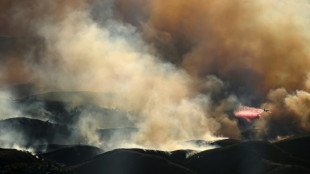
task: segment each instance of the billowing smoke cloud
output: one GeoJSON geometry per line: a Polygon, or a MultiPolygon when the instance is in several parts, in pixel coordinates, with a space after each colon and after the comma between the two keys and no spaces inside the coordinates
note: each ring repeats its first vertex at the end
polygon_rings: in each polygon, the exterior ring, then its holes
{"type": "MultiPolygon", "coordinates": [[[[1,60],[5,62],[0,71],[5,73],[0,79],[4,86],[21,83],[32,83],[63,91],[92,91],[113,94],[109,99],[99,102],[101,107],[117,108],[127,113],[131,124],[140,130],[131,138],[132,143],[152,148],[176,148],[176,143],[192,139],[201,139],[210,140],[219,136],[227,136],[233,138],[240,138],[240,121],[233,116],[233,111],[240,103],[258,106],[267,99],[268,107],[273,113],[254,123],[255,128],[267,127],[262,136],[273,137],[272,133],[282,135],[304,132],[309,130],[307,111],[308,70],[310,66],[310,53],[308,47],[308,2],[301,0],[297,2],[272,0],[258,0],[251,2],[222,0],[190,1],[184,0],[158,1],[126,0],[95,0],[91,1],[53,1],[37,2],[38,6],[33,2],[2,1],[0,5],[2,16],[0,22],[5,27],[1,28],[1,60]],[[287,112],[280,112],[281,103],[285,103],[287,112]],[[284,125],[285,130],[275,128],[284,125]],[[303,90],[292,94],[295,89],[303,90]],[[286,119],[277,119],[280,115],[286,119]],[[289,122],[291,118],[298,121],[289,122]]],[[[102,144],[95,131],[109,126],[105,120],[94,121],[95,116],[90,112],[84,111],[75,125],[80,127],[81,133],[93,144],[102,144]]]]}
{"type": "MultiPolygon", "coordinates": [[[[215,1],[211,0],[203,1],[187,1],[153,1],[144,6],[147,10],[138,11],[130,13],[132,6],[128,6],[129,2],[119,2],[119,9],[124,16],[133,16],[129,19],[124,17],[123,20],[135,25],[138,24],[143,33],[144,38],[154,46],[162,59],[170,61],[182,67],[193,77],[203,80],[207,74],[215,74],[227,84],[223,92],[236,94],[242,103],[257,106],[266,99],[270,101],[270,97],[264,97],[273,89],[282,88],[287,90],[287,96],[295,96],[294,91],[300,89],[305,90],[304,93],[309,90],[308,80],[309,64],[309,5],[308,1],[275,1],[258,0],[249,2],[241,1],[229,1],[225,0],[215,1]]],[[[270,118],[260,129],[270,129],[265,136],[275,137],[276,134],[289,135],[308,131],[309,125],[308,117],[289,111],[280,115],[285,118],[276,122],[272,121],[274,112],[266,117],[270,118]],[[302,119],[298,122],[286,122],[292,118],[302,119]],[[275,131],[274,135],[268,135],[275,131]]],[[[298,101],[302,100],[300,95],[290,102],[291,107],[296,106],[298,101]]],[[[130,1],[138,6],[144,3],[138,0],[130,1]]],[[[298,107],[305,114],[307,110],[298,107]]],[[[274,109],[280,110],[281,106],[274,109]]],[[[282,100],[273,102],[278,103],[282,100]]]]}
{"type": "MultiPolygon", "coordinates": [[[[30,51],[25,56],[24,65],[32,72],[32,78],[41,83],[64,90],[95,91],[114,94],[108,105],[130,112],[135,121],[134,126],[138,127],[139,131],[132,139],[133,142],[150,148],[169,148],[167,145],[194,139],[203,139],[210,140],[216,138],[214,134],[220,129],[221,125],[216,119],[209,114],[209,109],[212,105],[209,95],[203,95],[192,89],[195,82],[184,70],[178,68],[172,64],[163,62],[157,57],[151,54],[152,50],[141,38],[135,27],[128,24],[121,23],[116,20],[108,20],[99,26],[91,17],[86,7],[81,9],[76,8],[74,12],[67,14],[61,21],[50,20],[50,16],[32,20],[34,34],[43,40],[44,47],[40,52],[40,57],[30,51]]],[[[99,122],[91,119],[91,114],[84,111],[78,124],[83,135],[87,137],[92,144],[100,143],[95,130],[101,128],[110,127],[103,122],[99,122]]],[[[25,10],[24,15],[20,12],[22,16],[28,16],[29,11],[25,10]]],[[[43,7],[51,4],[43,4],[43,7]]],[[[104,108],[105,103],[101,103],[104,108]]],[[[211,91],[212,86],[209,85],[211,91]]]]}
{"type": "Polygon", "coordinates": [[[263,114],[262,119],[255,123],[255,127],[259,130],[260,136],[268,139],[291,135],[300,134],[310,131],[310,116],[309,118],[310,112],[309,107],[310,95],[307,91],[298,90],[293,93],[288,93],[286,89],[280,88],[275,90],[271,90],[268,96],[268,102],[262,104],[272,110],[272,114],[263,114]]]}
{"type": "MultiPolygon", "coordinates": [[[[136,125],[140,130],[138,134],[132,139],[139,144],[143,144],[149,147],[159,148],[176,141],[184,141],[190,139],[206,139],[205,136],[209,136],[220,128],[220,123],[218,123],[214,117],[208,116],[208,108],[212,105],[208,96],[204,95],[197,95],[191,88],[192,81],[188,75],[182,70],[177,68],[171,64],[158,61],[156,57],[148,54],[148,49],[144,44],[136,33],[133,27],[124,25],[115,21],[110,21],[106,27],[100,27],[91,21],[84,13],[76,14],[57,26],[48,26],[41,31],[43,36],[47,39],[47,50],[48,61],[44,66],[37,69],[41,75],[40,79],[48,78],[50,82],[65,86],[59,86],[64,89],[87,90],[97,91],[114,94],[113,100],[114,106],[132,113],[137,117],[136,125]],[[78,25],[78,28],[72,28],[72,25],[78,25]],[[57,58],[52,56],[57,54],[57,58]],[[48,72],[55,72],[52,74],[48,72]]],[[[95,130],[99,126],[108,126],[103,123],[99,123],[99,125],[92,124],[91,130],[95,130]]]]}
{"type": "MultiPolygon", "coordinates": [[[[309,65],[309,56],[308,41],[309,37],[307,29],[309,21],[308,18],[308,1],[302,1],[295,2],[289,1],[275,1],[258,0],[250,2],[221,0],[219,1],[208,0],[202,2],[197,0],[193,1],[152,1],[149,8],[150,14],[145,29],[145,34],[164,56],[161,57],[180,64],[191,74],[204,78],[205,75],[210,73],[215,74],[225,80],[234,81],[233,85],[247,85],[247,83],[257,90],[262,90],[267,91],[271,88],[284,87],[288,89],[302,88],[303,84],[309,65]]],[[[141,2],[133,1],[139,4],[141,2]]]]}

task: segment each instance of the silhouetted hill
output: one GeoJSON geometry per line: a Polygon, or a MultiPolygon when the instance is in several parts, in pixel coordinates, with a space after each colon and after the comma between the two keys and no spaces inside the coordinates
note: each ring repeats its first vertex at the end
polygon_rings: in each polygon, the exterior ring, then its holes
{"type": "Polygon", "coordinates": [[[0,166],[3,166],[15,163],[21,162],[30,164],[31,163],[39,161],[31,153],[27,152],[19,151],[15,149],[2,149],[1,147],[0,152],[0,166]]]}
{"type": "Polygon", "coordinates": [[[280,148],[296,157],[304,159],[310,161],[310,135],[305,135],[301,136],[297,136],[285,139],[274,143],[274,144],[280,148]]]}
{"type": "Polygon", "coordinates": [[[189,150],[177,150],[170,152],[168,158],[172,161],[176,163],[184,165],[186,162],[188,157],[196,153],[199,153],[193,150],[187,149],[189,150]]]}
{"type": "Polygon", "coordinates": [[[287,173],[294,173],[305,174],[310,172],[310,161],[301,159],[294,156],[271,143],[262,141],[255,141],[241,142],[234,141],[233,145],[226,145],[225,147],[194,153],[190,150],[180,150],[171,152],[137,149],[120,149],[105,153],[94,158],[84,163],[75,166],[67,167],[80,174],[83,174],[92,169],[96,173],[108,173],[112,174],[117,173],[180,173],[184,172],[201,173],[213,173],[224,174],[228,173],[235,174],[261,174],[266,173],[270,174],[287,173]],[[191,156],[188,154],[194,154],[191,156]]]}
{"type": "Polygon", "coordinates": [[[167,158],[160,155],[148,154],[143,151],[127,149],[118,149],[103,154],[98,156],[91,160],[81,164],[74,166],[68,167],[71,169],[77,174],[84,174],[90,171],[94,174],[100,174],[104,173],[115,174],[152,174],[167,173],[171,174],[175,173],[180,174],[190,174],[197,173],[183,166],[173,162],[167,158]]]}
{"type": "Polygon", "coordinates": [[[219,140],[211,143],[211,145],[215,145],[221,147],[223,147],[232,145],[237,144],[242,142],[242,141],[234,139],[222,139],[224,140],[219,140]]]}
{"type": "Polygon", "coordinates": [[[300,172],[303,171],[310,172],[308,168],[310,164],[309,162],[293,157],[279,148],[272,144],[267,142],[257,141],[249,141],[221,148],[204,151],[196,154],[188,158],[186,166],[200,173],[222,173],[251,174],[255,174],[271,172],[280,167],[281,171],[285,172],[286,167],[288,171],[293,169],[286,166],[294,166],[294,170],[295,169],[300,172]]]}
{"type": "Polygon", "coordinates": [[[16,165],[18,169],[25,168],[33,171],[40,160],[46,162],[39,165],[47,166],[47,161],[50,166],[56,166],[58,171],[71,171],[77,174],[86,174],[107,173],[112,174],[167,173],[171,174],[178,173],[196,173],[200,174],[204,173],[231,174],[289,174],[293,173],[304,174],[310,174],[310,162],[308,159],[308,150],[309,136],[303,136],[299,137],[294,137],[273,143],[265,141],[247,141],[243,142],[234,140],[223,140],[219,141],[225,146],[214,149],[198,152],[191,150],[178,150],[170,152],[140,149],[116,149],[102,154],[102,150],[91,146],[72,145],[74,146],[50,145],[50,151],[40,155],[40,158],[36,158],[29,153],[21,152],[14,150],[8,151],[2,155],[0,149],[0,166],[8,166],[11,168],[16,165]],[[62,167],[54,162],[64,165],[62,167]],[[21,165],[16,163],[23,163],[21,165]],[[26,161],[24,165],[23,161],[26,161]]]}
{"type": "Polygon", "coordinates": [[[0,149],[0,173],[3,174],[11,174],[15,173],[22,174],[40,174],[44,173],[63,174],[67,174],[71,173],[56,163],[53,163],[33,155],[28,152],[20,151],[13,149],[0,149]]]}
{"type": "Polygon", "coordinates": [[[52,161],[66,165],[71,165],[85,161],[93,157],[102,153],[103,153],[103,150],[99,148],[91,146],[83,145],[75,145],[73,146],[65,147],[52,151],[39,155],[41,156],[52,161]]]}

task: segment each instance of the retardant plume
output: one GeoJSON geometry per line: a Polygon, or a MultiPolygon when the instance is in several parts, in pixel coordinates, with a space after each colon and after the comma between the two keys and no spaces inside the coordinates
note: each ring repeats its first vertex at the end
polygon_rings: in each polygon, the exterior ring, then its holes
{"type": "Polygon", "coordinates": [[[243,118],[247,120],[249,122],[251,122],[256,119],[260,119],[261,115],[264,111],[263,109],[251,107],[241,105],[234,111],[234,115],[237,117],[243,118]]]}

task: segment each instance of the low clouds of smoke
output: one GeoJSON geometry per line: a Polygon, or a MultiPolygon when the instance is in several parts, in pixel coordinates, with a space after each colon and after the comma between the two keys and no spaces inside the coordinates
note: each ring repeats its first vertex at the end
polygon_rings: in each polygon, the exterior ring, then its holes
{"type": "Polygon", "coordinates": [[[303,81],[309,68],[309,52],[308,43],[309,37],[307,29],[309,23],[308,14],[309,5],[307,1],[274,1],[259,0],[248,2],[242,0],[232,2],[228,0],[212,1],[214,0],[200,1],[180,1],[174,0],[169,2],[161,0],[159,1],[153,1],[150,10],[150,17],[147,23],[148,27],[152,27],[151,33],[145,33],[155,45],[162,54],[173,62],[178,62],[182,66],[191,74],[199,77],[203,77],[207,74],[212,73],[217,75],[226,81],[231,81],[235,87],[248,84],[255,88],[254,92],[263,91],[267,91],[272,88],[284,87],[288,89],[294,89],[303,87],[303,81]],[[238,71],[241,71],[245,73],[239,73],[239,80],[232,76],[238,71]],[[162,49],[163,45],[169,49],[162,49]],[[252,75],[245,72],[252,71],[252,75]]]}
{"type": "Polygon", "coordinates": [[[3,90],[1,91],[0,92],[0,117],[1,121],[3,119],[14,117],[18,117],[22,115],[22,113],[18,110],[16,110],[14,103],[12,99],[12,95],[10,95],[10,93],[4,90],[3,90]]]}
{"type": "MultiPolygon", "coordinates": [[[[33,50],[25,54],[25,67],[32,72],[31,78],[40,83],[63,90],[94,91],[114,94],[109,102],[109,106],[129,112],[135,122],[133,126],[138,127],[138,132],[132,138],[132,142],[149,148],[169,149],[171,144],[175,147],[176,142],[182,142],[193,139],[217,139],[214,135],[221,127],[215,116],[210,114],[209,110],[213,105],[209,95],[200,94],[192,87],[196,82],[183,70],[170,63],[163,62],[157,57],[151,54],[152,50],[142,39],[135,26],[110,19],[100,25],[93,21],[88,10],[76,8],[73,13],[68,13],[61,19],[57,16],[49,15],[36,19],[37,15],[26,10],[19,16],[35,16],[31,22],[32,26],[31,34],[42,39],[44,45],[40,51],[39,59],[33,50]]],[[[89,112],[82,112],[77,125],[80,129],[82,135],[86,137],[91,144],[102,145],[95,130],[108,127],[104,121],[100,122],[89,112]]],[[[224,83],[214,77],[206,81],[206,90],[218,92],[215,86],[224,83]],[[216,80],[214,86],[212,80],[216,80]]],[[[49,4],[41,3],[43,9],[49,4]]],[[[100,104],[105,108],[105,103],[100,104]]]]}
{"type": "MultiPolygon", "coordinates": [[[[0,79],[5,85],[30,82],[63,91],[91,91],[112,94],[108,100],[100,100],[99,106],[103,107],[122,110],[124,117],[113,117],[115,122],[119,122],[119,126],[131,126],[140,129],[131,138],[133,144],[150,148],[171,149],[177,147],[176,143],[192,139],[201,139],[210,140],[220,136],[227,136],[233,138],[240,138],[239,122],[233,115],[233,111],[241,102],[248,105],[260,105],[267,97],[267,106],[273,113],[252,124],[260,131],[261,136],[273,137],[277,134],[284,135],[309,131],[309,121],[307,105],[309,87],[307,77],[310,64],[308,42],[308,2],[301,0],[297,2],[272,0],[259,0],[248,2],[241,0],[234,1],[224,0],[188,1],[184,0],[158,1],[125,0],[94,0],[92,1],[56,1],[36,2],[40,5],[33,7],[34,2],[1,1],[0,6],[4,17],[0,18],[5,27],[1,29],[2,54],[1,61],[6,63],[0,67],[3,74],[0,79]],[[294,94],[290,92],[297,89],[302,89],[294,94]],[[285,106],[284,112],[278,109],[285,106]]],[[[91,144],[102,146],[98,129],[110,128],[111,122],[102,119],[92,111],[86,110],[80,113],[79,121],[74,122],[80,130],[80,134],[87,138],[91,144]]]]}
{"type": "MultiPolygon", "coordinates": [[[[299,113],[294,109],[287,109],[279,114],[280,107],[279,103],[284,102],[282,98],[272,100],[271,104],[278,112],[267,115],[267,119],[261,120],[254,124],[260,124],[264,126],[258,126],[259,131],[267,130],[264,137],[273,137],[277,134],[290,135],[309,131],[309,121],[306,108],[297,106],[307,103],[304,96],[309,90],[309,46],[309,2],[304,0],[295,1],[259,0],[248,2],[240,0],[232,2],[225,0],[215,1],[211,0],[203,1],[159,1],[148,2],[147,10],[134,12],[132,18],[123,20],[133,24],[140,20],[139,15],[147,17],[139,25],[145,39],[153,45],[162,59],[170,61],[182,67],[193,77],[203,81],[207,74],[214,74],[227,84],[225,92],[236,94],[243,104],[258,106],[265,100],[270,100],[270,94],[276,89],[280,88],[288,91],[287,94],[290,98],[285,99],[287,107],[299,108],[299,113]],[[298,88],[304,91],[299,91],[294,93],[298,88]]],[[[129,3],[121,1],[119,7],[122,14],[128,17],[130,9],[123,5],[129,3]]],[[[133,4],[142,5],[140,0],[131,0],[133,4]]]]}
{"type": "MultiPolygon", "coordinates": [[[[115,21],[110,21],[106,27],[100,27],[90,19],[84,12],[74,14],[67,19],[58,26],[47,26],[41,30],[42,34],[47,39],[47,57],[48,62],[40,68],[35,70],[40,72],[40,79],[46,78],[51,82],[55,84],[59,84],[61,88],[67,89],[99,91],[114,94],[113,100],[115,107],[133,113],[136,117],[136,125],[139,129],[139,133],[132,139],[136,143],[155,148],[166,148],[168,144],[178,141],[182,142],[189,139],[203,139],[212,132],[216,132],[220,126],[214,117],[210,117],[204,108],[212,107],[208,95],[198,95],[191,90],[192,79],[182,70],[169,63],[163,63],[157,60],[158,59],[148,53],[148,49],[137,34],[134,27],[124,25],[115,21]],[[57,58],[52,56],[57,54],[57,58]]],[[[88,126],[89,130],[83,130],[88,136],[94,134],[95,126],[88,126]]],[[[90,119],[82,119],[86,122],[90,119]]],[[[94,141],[99,140],[95,136],[94,141]]]]}
{"type": "Polygon", "coordinates": [[[310,95],[307,91],[298,90],[290,94],[286,89],[282,88],[278,88],[278,89],[270,91],[268,95],[268,101],[262,105],[268,107],[268,109],[272,110],[272,114],[267,114],[263,115],[262,119],[256,122],[255,126],[259,131],[261,135],[260,136],[268,139],[272,139],[281,136],[288,136],[297,134],[301,134],[305,132],[310,132],[310,112],[309,107],[310,95]]]}

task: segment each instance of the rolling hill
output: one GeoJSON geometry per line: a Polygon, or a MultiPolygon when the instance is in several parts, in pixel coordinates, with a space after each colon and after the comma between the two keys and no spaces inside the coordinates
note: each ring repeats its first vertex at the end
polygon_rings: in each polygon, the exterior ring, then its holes
{"type": "MultiPolygon", "coordinates": [[[[98,148],[90,146],[80,145],[51,145],[50,151],[38,155],[39,159],[29,153],[10,149],[0,149],[0,166],[5,169],[18,168],[19,171],[23,168],[30,170],[35,170],[37,165],[47,166],[53,166],[53,170],[60,172],[70,172],[78,174],[101,173],[117,174],[168,173],[175,174],[184,173],[192,174],[217,173],[222,174],[226,173],[235,174],[261,174],[265,173],[270,174],[288,174],[292,173],[305,174],[310,173],[310,163],[308,150],[306,149],[310,138],[309,134],[304,136],[294,137],[272,143],[265,141],[243,141],[237,142],[234,140],[225,140],[224,146],[214,149],[198,152],[190,150],[179,150],[170,152],[141,149],[116,149],[111,151],[105,152],[98,148]]],[[[45,171],[48,167],[43,167],[45,171]]]]}

